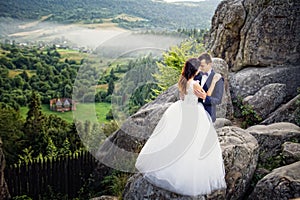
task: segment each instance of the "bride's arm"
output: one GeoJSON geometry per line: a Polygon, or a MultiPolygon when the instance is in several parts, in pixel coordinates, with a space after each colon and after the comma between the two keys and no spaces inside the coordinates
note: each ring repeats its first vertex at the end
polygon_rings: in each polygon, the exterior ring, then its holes
{"type": "Polygon", "coordinates": [[[211,96],[215,87],[216,83],[220,80],[221,76],[221,74],[216,73],[214,76],[212,81],[210,87],[207,92],[207,96],[211,96]]]}

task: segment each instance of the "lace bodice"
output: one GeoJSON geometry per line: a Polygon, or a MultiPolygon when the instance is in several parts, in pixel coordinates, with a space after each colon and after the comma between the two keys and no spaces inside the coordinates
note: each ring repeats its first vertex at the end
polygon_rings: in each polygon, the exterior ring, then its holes
{"type": "Polygon", "coordinates": [[[187,93],[188,94],[184,95],[184,99],[183,102],[187,104],[197,104],[198,102],[198,97],[194,94],[193,90],[193,86],[194,84],[198,84],[200,82],[193,80],[192,80],[187,87],[187,93]]]}

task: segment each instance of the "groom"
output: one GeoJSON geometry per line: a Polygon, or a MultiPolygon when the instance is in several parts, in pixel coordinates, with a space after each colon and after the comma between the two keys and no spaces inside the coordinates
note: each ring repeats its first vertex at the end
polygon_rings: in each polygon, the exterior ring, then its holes
{"type": "Polygon", "coordinates": [[[215,73],[212,69],[212,60],[211,56],[207,53],[202,53],[198,58],[200,62],[200,73],[196,76],[195,76],[194,80],[199,80],[199,83],[204,90],[205,91],[195,90],[194,91],[195,94],[198,98],[198,102],[202,103],[203,104],[206,111],[210,114],[213,123],[216,121],[216,105],[220,104],[222,100],[223,93],[224,87],[224,81],[223,76],[216,84],[214,90],[211,96],[207,96],[206,92],[207,92],[210,86],[215,73]]]}

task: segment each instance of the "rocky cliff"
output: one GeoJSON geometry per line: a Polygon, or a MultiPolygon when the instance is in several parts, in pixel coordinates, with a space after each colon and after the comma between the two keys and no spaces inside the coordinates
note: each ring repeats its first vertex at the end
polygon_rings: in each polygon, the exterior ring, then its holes
{"type": "Polygon", "coordinates": [[[294,123],[300,120],[298,116],[300,112],[299,106],[296,102],[300,101],[297,90],[300,86],[300,78],[299,80],[300,69],[300,1],[296,0],[223,0],[218,6],[212,19],[212,26],[205,38],[205,47],[215,57],[223,58],[229,64],[229,81],[231,97],[234,102],[242,100],[243,104],[248,104],[252,106],[254,111],[261,117],[263,124],[267,124],[284,121],[294,123]]]}
{"type": "Polygon", "coordinates": [[[210,50],[214,57],[222,58],[228,63],[231,70],[236,71],[249,66],[259,66],[257,67],[280,65],[284,64],[299,65],[300,61],[300,1],[296,0],[223,0],[217,8],[213,17],[210,31],[205,40],[207,49],[210,50]]]}

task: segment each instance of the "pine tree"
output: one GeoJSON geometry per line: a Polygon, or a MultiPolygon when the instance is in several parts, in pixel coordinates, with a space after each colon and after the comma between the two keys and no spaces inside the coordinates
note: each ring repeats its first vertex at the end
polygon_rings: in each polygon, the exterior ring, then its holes
{"type": "Polygon", "coordinates": [[[108,86],[107,95],[111,95],[113,93],[114,89],[114,82],[112,78],[109,80],[108,86]]]}
{"type": "Polygon", "coordinates": [[[23,129],[26,139],[27,137],[28,146],[32,146],[34,152],[34,156],[36,156],[40,153],[44,154],[46,153],[46,149],[48,145],[48,140],[46,136],[46,129],[45,125],[46,123],[46,119],[41,110],[41,104],[40,99],[37,92],[33,90],[29,103],[29,109],[27,113],[27,116],[23,129]]]}
{"type": "Polygon", "coordinates": [[[2,139],[3,143],[3,148],[6,159],[6,162],[8,165],[16,163],[18,160],[18,155],[23,152],[21,151],[24,147],[23,134],[21,130],[22,130],[23,122],[22,117],[19,111],[17,111],[11,107],[6,104],[0,102],[0,138],[2,139]]]}
{"type": "Polygon", "coordinates": [[[117,77],[116,77],[114,73],[114,69],[111,69],[110,74],[110,78],[114,80],[116,80],[117,77]]]}
{"type": "Polygon", "coordinates": [[[70,149],[72,152],[76,152],[74,151],[78,150],[83,147],[83,144],[80,137],[79,136],[78,132],[77,131],[76,123],[74,122],[69,125],[69,130],[67,136],[70,142],[70,149]]]}
{"type": "Polygon", "coordinates": [[[46,149],[46,156],[50,158],[55,158],[57,156],[58,152],[57,148],[54,144],[51,138],[49,136],[48,141],[48,145],[46,149]]]}
{"type": "Polygon", "coordinates": [[[71,146],[69,141],[68,138],[65,138],[65,139],[63,143],[62,148],[60,150],[60,154],[63,155],[68,155],[72,152],[70,150],[70,146],[71,146]]]}

